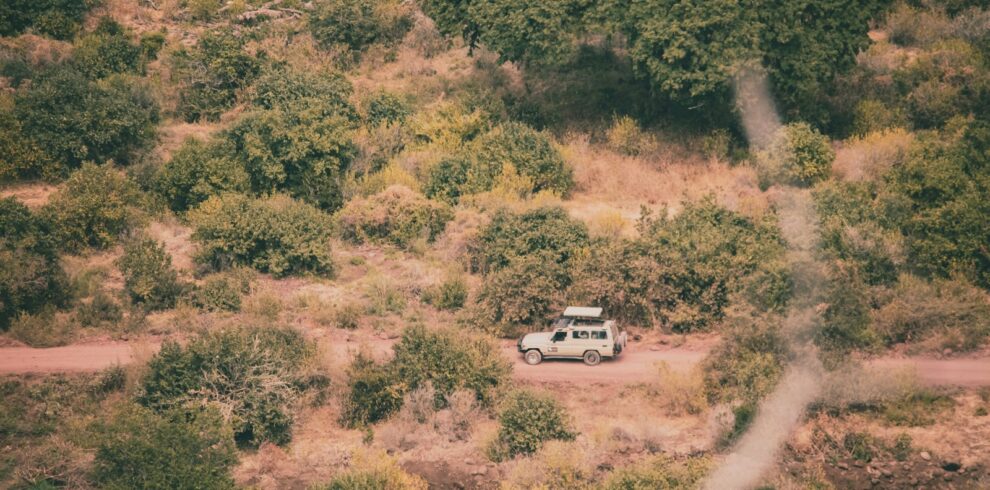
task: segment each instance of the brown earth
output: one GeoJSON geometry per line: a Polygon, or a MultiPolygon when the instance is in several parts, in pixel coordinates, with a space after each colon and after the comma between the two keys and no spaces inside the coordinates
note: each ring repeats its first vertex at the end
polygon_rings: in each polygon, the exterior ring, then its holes
{"type": "MultiPolygon", "coordinates": [[[[665,361],[673,370],[686,371],[703,360],[710,347],[710,343],[675,347],[640,343],[631,343],[620,357],[614,360],[606,360],[597,366],[587,366],[578,360],[548,360],[537,366],[527,365],[516,351],[514,343],[507,342],[502,345],[503,354],[514,362],[514,375],[517,379],[538,382],[617,382],[631,384],[656,380],[657,364],[665,361]]],[[[129,364],[157,350],[159,344],[144,342],[106,342],[90,344],[79,344],[54,348],[0,347],[0,374],[14,374],[98,371],[114,364],[129,364]]],[[[939,359],[916,357],[870,361],[874,365],[895,369],[912,368],[916,370],[919,382],[928,385],[950,385],[967,387],[990,386],[990,357],[973,358],[939,359]]],[[[349,357],[362,347],[369,347],[374,353],[387,354],[394,340],[374,339],[364,341],[322,342],[326,351],[338,358],[349,357]]]]}

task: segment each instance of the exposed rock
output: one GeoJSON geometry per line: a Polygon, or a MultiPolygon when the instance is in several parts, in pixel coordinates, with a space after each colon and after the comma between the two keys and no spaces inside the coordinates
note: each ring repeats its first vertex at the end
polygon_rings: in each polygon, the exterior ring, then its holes
{"type": "Polygon", "coordinates": [[[930,453],[926,451],[923,451],[919,453],[919,455],[923,460],[928,461],[932,458],[931,457],[930,453]]]}

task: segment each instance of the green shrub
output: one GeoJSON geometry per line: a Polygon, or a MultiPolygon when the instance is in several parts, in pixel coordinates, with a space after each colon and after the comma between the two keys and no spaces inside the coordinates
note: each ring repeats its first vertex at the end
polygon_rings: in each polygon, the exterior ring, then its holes
{"type": "Polygon", "coordinates": [[[357,427],[386,419],[401,408],[404,394],[408,387],[397,379],[391,364],[380,364],[360,353],[352,362],[348,370],[348,394],[341,415],[341,422],[349,427],[357,427]]]}
{"type": "Polygon", "coordinates": [[[938,341],[937,350],[948,348],[958,351],[978,349],[990,334],[990,308],[983,292],[960,279],[950,280],[937,279],[930,282],[913,276],[904,275],[893,290],[891,298],[877,309],[871,311],[872,327],[887,346],[899,343],[918,343],[938,341]]]}
{"type": "Polygon", "coordinates": [[[358,152],[350,136],[351,121],[320,104],[311,104],[306,100],[299,100],[286,108],[263,111],[247,114],[222,136],[232,144],[233,157],[245,164],[254,191],[260,193],[284,192],[331,212],[343,205],[342,179],[358,152]]]}
{"type": "Polygon", "coordinates": [[[170,410],[159,414],[137,406],[127,406],[114,413],[98,430],[99,438],[94,461],[93,478],[100,488],[117,489],[137,488],[154,489],[194,489],[198,488],[227,489],[236,488],[231,473],[238,460],[231,432],[215,409],[170,410]]]}
{"type": "Polygon", "coordinates": [[[488,338],[451,330],[433,330],[420,326],[413,326],[406,329],[396,346],[394,359],[385,364],[377,364],[363,355],[356,358],[350,369],[349,391],[342,415],[342,421],[349,426],[358,426],[383,420],[399,410],[405,394],[429,383],[435,388],[434,406],[443,406],[450,395],[459,389],[468,389],[483,405],[490,405],[493,400],[494,391],[508,382],[511,366],[501,355],[498,346],[488,338]]]}
{"type": "Polygon", "coordinates": [[[15,36],[28,29],[63,40],[72,38],[78,30],[87,12],[100,2],[90,0],[9,0],[0,5],[0,36],[15,36]]]}
{"type": "Polygon", "coordinates": [[[245,327],[237,329],[213,330],[196,337],[184,347],[174,342],[166,342],[148,365],[148,371],[142,381],[138,402],[161,413],[188,405],[217,404],[228,417],[238,443],[255,447],[266,441],[285,445],[291,438],[294,406],[313,380],[306,378],[304,369],[315,354],[315,347],[292,329],[267,327],[245,327]]]}
{"type": "Polygon", "coordinates": [[[19,91],[15,94],[13,114],[19,124],[21,136],[30,148],[42,151],[45,156],[28,162],[14,163],[13,167],[21,169],[21,175],[27,177],[39,176],[48,177],[62,176],[86,161],[102,162],[109,160],[124,164],[129,163],[136,152],[148,146],[154,140],[159,119],[159,106],[145,85],[131,78],[116,76],[97,81],[87,80],[85,76],[69,67],[58,66],[41,74],[33,80],[29,89],[19,91]]]}
{"type": "Polygon", "coordinates": [[[93,328],[106,327],[110,328],[114,327],[124,319],[124,314],[121,305],[109,295],[101,291],[92,297],[89,302],[79,304],[75,309],[76,319],[82,327],[93,328]]]}
{"type": "Polygon", "coordinates": [[[736,442],[749,428],[756,416],[757,410],[756,402],[752,401],[748,401],[731,409],[733,416],[732,425],[719,437],[718,446],[722,448],[727,448],[736,442]]]}
{"type": "Polygon", "coordinates": [[[855,460],[868,463],[874,458],[873,439],[869,434],[861,432],[848,432],[843,438],[843,446],[855,460]]]}
{"type": "Polygon", "coordinates": [[[499,414],[499,429],[497,438],[489,449],[491,460],[500,461],[510,459],[518,455],[530,455],[540,449],[547,440],[573,440],[577,435],[572,428],[565,411],[551,395],[524,390],[518,390],[508,395],[499,414]]]}
{"type": "Polygon", "coordinates": [[[246,288],[243,283],[238,284],[236,280],[225,275],[209,277],[204,283],[196,288],[193,294],[193,302],[197,307],[212,311],[240,311],[242,303],[242,295],[248,293],[250,288],[249,283],[246,288]]]}
{"type": "Polygon", "coordinates": [[[357,118],[357,112],[350,102],[354,90],[350,82],[341,72],[317,72],[303,71],[277,66],[264,72],[252,87],[253,93],[252,101],[255,106],[265,109],[292,109],[298,107],[301,100],[308,105],[318,105],[328,113],[334,113],[354,122],[357,118]]]}
{"type": "Polygon", "coordinates": [[[447,205],[429,200],[404,186],[394,185],[377,194],[364,198],[358,197],[347,203],[336,216],[339,232],[344,239],[356,243],[372,242],[387,243],[406,248],[412,245],[416,240],[421,239],[431,242],[442,233],[447,224],[453,217],[453,212],[447,205]]]}
{"type": "Polygon", "coordinates": [[[514,335],[516,331],[515,326],[539,326],[558,313],[564,305],[564,295],[567,276],[566,270],[544,255],[533,255],[514,259],[509,266],[487,275],[477,296],[476,321],[492,333],[502,336],[514,335]]]}
{"type": "Polygon", "coordinates": [[[873,132],[877,132],[897,128],[904,128],[909,126],[908,117],[900,107],[892,106],[880,101],[872,99],[867,99],[856,104],[853,125],[853,134],[863,136],[873,132]]]}
{"type": "Polygon", "coordinates": [[[144,219],[144,214],[138,207],[145,198],[136,185],[109,165],[99,166],[87,163],[70,175],[62,188],[52,195],[42,212],[52,224],[55,236],[63,248],[76,253],[85,247],[105,248],[115,243],[120,236],[132,229],[144,219]]]}
{"type": "Polygon", "coordinates": [[[235,104],[238,91],[248,86],[258,76],[260,69],[260,61],[244,51],[244,40],[228,29],[206,31],[194,47],[182,49],[174,53],[171,60],[173,68],[173,79],[180,88],[178,111],[181,116],[190,122],[205,118],[212,121],[218,120],[220,115],[235,104]]]}
{"type": "Polygon", "coordinates": [[[396,0],[332,0],[319,3],[317,7],[309,16],[309,27],[315,39],[325,48],[344,49],[356,54],[375,44],[390,46],[397,44],[413,25],[411,13],[408,6],[396,0]]]}
{"type": "Polygon", "coordinates": [[[0,155],[5,155],[0,161],[0,182],[8,182],[20,178],[43,177],[47,178],[56,176],[62,171],[61,166],[53,164],[51,158],[34,142],[24,137],[22,125],[11,110],[0,107],[0,155]]]}
{"type": "Polygon", "coordinates": [[[66,345],[72,342],[77,334],[78,326],[70,315],[62,313],[58,313],[48,307],[34,314],[22,313],[14,319],[9,329],[10,336],[32,347],[52,347],[66,345]]]}
{"type": "Polygon", "coordinates": [[[330,275],[335,271],[328,240],[332,230],[330,218],[316,208],[284,196],[256,199],[234,193],[210,198],[188,214],[190,222],[195,228],[192,238],[201,245],[199,260],[217,269],[240,264],[279,276],[307,273],[330,275]]]}
{"type": "Polygon", "coordinates": [[[592,244],[573,264],[569,297],[574,301],[606,307],[611,315],[628,322],[666,327],[678,332],[708,329],[721,320],[733,294],[737,293],[762,311],[782,311],[787,304],[793,287],[787,265],[781,262],[784,250],[783,241],[770,215],[760,220],[753,220],[723,208],[709,198],[698,202],[689,202],[679,214],[671,218],[664,213],[657,219],[645,213],[639,224],[640,237],[634,240],[616,239],[592,244]]]}
{"type": "Polygon", "coordinates": [[[367,125],[372,126],[377,126],[395,124],[403,124],[412,112],[409,106],[399,97],[389,92],[379,91],[369,96],[364,102],[365,110],[365,120],[367,125]]]}
{"type": "Polygon", "coordinates": [[[433,199],[455,205],[466,190],[469,169],[472,164],[471,160],[465,156],[458,155],[444,158],[429,168],[423,190],[425,195],[433,199]]]}
{"type": "Polygon", "coordinates": [[[460,277],[452,277],[435,286],[430,287],[423,291],[421,298],[425,303],[432,305],[441,310],[455,310],[463,307],[468,297],[468,290],[466,282],[460,277]]]}
{"type": "Polygon", "coordinates": [[[911,436],[905,433],[900,433],[895,439],[893,446],[891,448],[891,452],[897,461],[906,461],[910,456],[912,452],[912,440],[911,436]]]}
{"type": "Polygon", "coordinates": [[[134,302],[138,303],[151,310],[159,310],[172,308],[182,291],[182,286],[179,282],[176,271],[172,266],[172,258],[162,244],[151,238],[136,238],[124,244],[123,255],[116,262],[124,277],[124,288],[134,302]]]}
{"type": "Polygon", "coordinates": [[[471,246],[473,269],[484,272],[498,270],[509,265],[514,258],[540,254],[557,264],[565,265],[590,243],[589,232],[583,223],[570,217],[564,209],[557,207],[544,207],[518,214],[503,210],[498,211],[492,218],[491,222],[479,232],[477,239],[471,246]]]}
{"type": "Polygon", "coordinates": [[[684,460],[677,460],[665,455],[659,455],[638,464],[618,469],[607,476],[602,486],[603,490],[644,490],[648,489],[665,490],[671,490],[698,487],[706,476],[710,467],[710,459],[703,457],[691,457],[684,460]]]}
{"type": "Polygon", "coordinates": [[[780,184],[806,187],[826,178],[830,175],[835,154],[830,145],[829,139],[805,123],[793,123],[781,128],[775,136],[769,148],[758,153],[756,162],[761,188],[766,188],[774,184],[780,184]]]}
{"type": "Polygon", "coordinates": [[[172,156],[170,160],[157,171],[153,185],[156,191],[164,197],[173,211],[182,212],[194,207],[212,196],[228,192],[246,192],[250,190],[250,179],[243,164],[233,157],[233,147],[221,139],[205,143],[195,138],[188,138],[172,156]]]}
{"type": "Polygon", "coordinates": [[[90,78],[97,79],[120,73],[137,73],[141,72],[146,61],[142,58],[145,53],[141,45],[133,40],[125,28],[109,17],[103,17],[94,31],[76,40],[72,55],[71,63],[78,70],[90,78]]]}
{"type": "Polygon", "coordinates": [[[825,357],[826,363],[840,361],[850,350],[870,347],[876,343],[876,336],[870,328],[870,311],[867,290],[857,270],[840,262],[830,273],[829,284],[825,300],[827,305],[822,315],[822,323],[815,333],[815,341],[825,357]]]}
{"type": "Polygon", "coordinates": [[[6,330],[13,318],[20,312],[36,313],[46,306],[60,307],[65,304],[70,295],[68,280],[59,262],[56,245],[47,222],[32,213],[28,208],[12,198],[0,199],[0,299],[0,330],[6,330]]]}
{"type": "Polygon", "coordinates": [[[716,403],[740,400],[746,403],[756,403],[772,390],[782,375],[788,356],[787,345],[782,335],[776,318],[743,318],[733,322],[719,346],[710,353],[703,362],[706,392],[709,402],[716,403]]]}

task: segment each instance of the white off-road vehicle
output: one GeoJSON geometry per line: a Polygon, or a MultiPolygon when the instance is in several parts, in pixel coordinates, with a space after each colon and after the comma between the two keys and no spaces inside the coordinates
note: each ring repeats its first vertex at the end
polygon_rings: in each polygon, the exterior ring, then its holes
{"type": "Polygon", "coordinates": [[[517,343],[518,352],[522,353],[527,364],[534,365],[541,363],[544,358],[560,358],[583,359],[584,363],[590,365],[598,365],[602,358],[614,358],[621,353],[626,344],[626,332],[620,332],[613,320],[602,319],[602,308],[569,306],[565,310],[562,316],[553,322],[552,331],[526,334],[517,343]]]}

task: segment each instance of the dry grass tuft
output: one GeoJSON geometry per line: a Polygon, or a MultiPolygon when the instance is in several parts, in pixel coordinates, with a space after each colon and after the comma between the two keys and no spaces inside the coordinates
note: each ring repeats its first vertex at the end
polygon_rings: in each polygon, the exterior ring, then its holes
{"type": "Polygon", "coordinates": [[[848,181],[875,180],[879,178],[891,168],[904,160],[915,138],[913,134],[903,129],[894,129],[885,131],[871,133],[861,137],[855,137],[845,141],[837,151],[835,160],[833,164],[833,171],[843,179],[848,181]]]}

